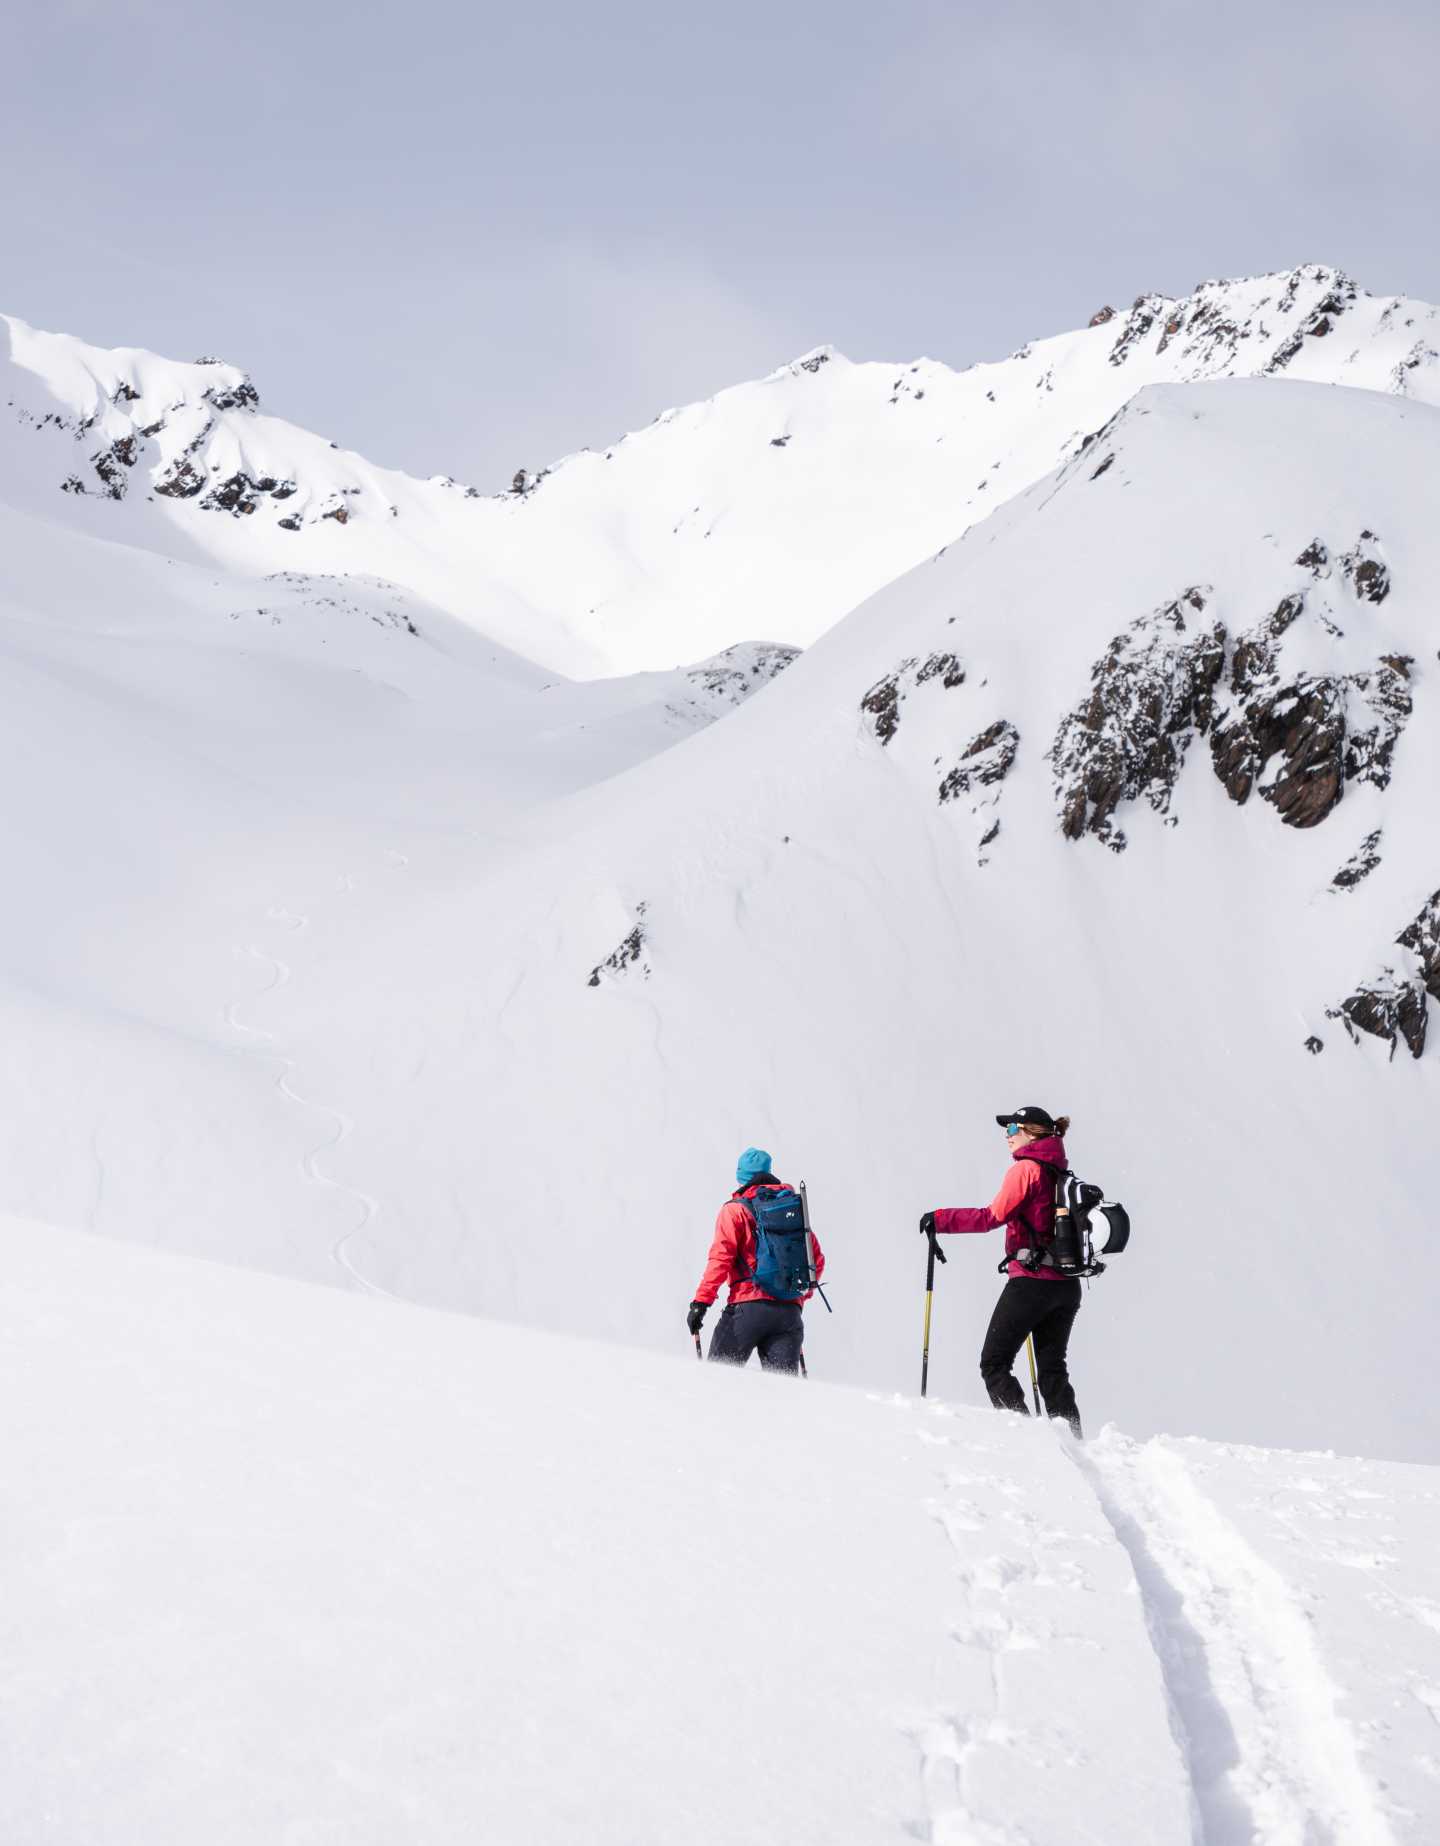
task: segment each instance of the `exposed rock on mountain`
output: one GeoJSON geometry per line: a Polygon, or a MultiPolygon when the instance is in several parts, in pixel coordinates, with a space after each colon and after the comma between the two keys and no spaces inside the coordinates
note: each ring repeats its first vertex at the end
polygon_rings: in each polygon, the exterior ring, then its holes
{"type": "MultiPolygon", "coordinates": [[[[244,376],[237,382],[208,387],[202,394],[203,398],[218,411],[242,410],[254,412],[259,408],[259,395],[248,376],[244,376]]],[[[218,364],[219,361],[204,362],[218,364]]]]}
{"type": "Polygon", "coordinates": [[[188,456],[180,456],[153,484],[153,492],[165,498],[187,499],[200,494],[205,488],[205,479],[188,456]]]}
{"type": "Polygon", "coordinates": [[[1092,690],[1088,701],[1063,719],[1050,752],[1064,835],[1071,840],[1090,832],[1117,852],[1123,850],[1127,840],[1113,820],[1120,802],[1144,798],[1157,813],[1166,814],[1193,734],[1210,729],[1214,695],[1226,657],[1224,625],[1200,622],[1213,593],[1208,586],[1193,586],[1173,602],[1136,621],[1114,641],[1092,671],[1092,690]]]}
{"type": "Polygon", "coordinates": [[[1331,889],[1344,892],[1353,890],[1381,864],[1380,846],[1383,835],[1383,829],[1377,829],[1365,837],[1358,849],[1332,879],[1331,889]]]}
{"type": "Polygon", "coordinates": [[[1360,1031],[1389,1042],[1392,1055],[1402,1039],[1414,1058],[1422,1056],[1427,1038],[1429,998],[1440,1001],[1440,890],[1436,891],[1396,939],[1396,946],[1406,951],[1410,967],[1402,972],[1387,966],[1375,980],[1362,986],[1328,1016],[1342,1018],[1353,1040],[1360,1031]]]}
{"type": "MultiPolygon", "coordinates": [[[[1333,286],[1274,351],[1265,369],[1272,374],[1283,371],[1301,351],[1306,340],[1324,338],[1332,331],[1336,320],[1354,303],[1358,292],[1355,284],[1347,277],[1337,274],[1333,286]]],[[[1277,312],[1289,314],[1295,309],[1301,272],[1297,272],[1278,305],[1277,312]]]]}
{"type": "Polygon", "coordinates": [[[902,705],[908,694],[934,681],[947,690],[963,685],[966,678],[965,670],[953,652],[932,653],[922,662],[914,658],[905,660],[891,673],[872,686],[861,700],[861,708],[879,742],[887,746],[899,729],[902,705]]]}
{"type": "MultiPolygon", "coordinates": [[[[1413,708],[1408,682],[1413,663],[1408,656],[1384,655],[1371,671],[1347,674],[1286,673],[1279,642],[1309,609],[1306,591],[1286,597],[1262,626],[1241,639],[1234,650],[1229,683],[1232,698],[1211,739],[1214,769],[1234,801],[1245,802],[1255,787],[1289,825],[1305,828],[1319,824],[1339,802],[1347,782],[1366,782],[1383,789],[1389,783],[1395,745],[1413,708]],[[1266,781],[1272,761],[1278,766],[1266,781]]],[[[1364,559],[1347,573],[1365,600],[1382,600],[1389,583],[1376,560],[1364,559]]],[[[1338,636],[1341,632],[1319,608],[1312,612],[1316,623],[1338,636]]],[[[1324,556],[1319,542],[1310,550],[1324,556]]]]}
{"type": "Polygon", "coordinates": [[[117,501],[124,497],[128,484],[128,470],[133,469],[138,459],[138,444],[135,435],[118,437],[108,447],[92,456],[92,465],[103,486],[107,497],[117,501]]]}
{"type": "Polygon", "coordinates": [[[710,719],[741,704],[793,664],[802,650],[781,644],[765,643],[741,643],[725,650],[721,654],[684,670],[683,677],[689,690],[684,698],[674,702],[674,708],[688,714],[700,713],[710,719]]]}
{"type": "Polygon", "coordinates": [[[1019,744],[1019,732],[1008,720],[1000,719],[974,738],[962,754],[960,763],[945,776],[939,788],[939,800],[943,804],[969,794],[974,790],[991,787],[1003,781],[1013,765],[1019,744]]]}
{"type": "MultiPolygon", "coordinates": [[[[268,476],[253,479],[240,470],[211,488],[200,503],[202,509],[225,511],[237,517],[254,513],[261,499],[267,496],[280,502],[291,497],[296,493],[296,482],[268,476]]],[[[163,491],[158,485],[156,491],[163,491]]]]}
{"type": "Polygon", "coordinates": [[[1000,820],[994,812],[999,802],[1001,786],[1014,765],[1020,740],[1017,728],[1007,720],[1001,718],[974,738],[962,754],[960,762],[945,775],[939,786],[938,797],[941,805],[969,798],[971,815],[980,818],[981,828],[977,842],[977,864],[987,865],[986,849],[993,844],[1000,831],[1000,820]]]}
{"type": "Polygon", "coordinates": [[[614,951],[591,971],[586,985],[599,988],[604,974],[621,975],[630,968],[638,965],[643,976],[649,978],[650,968],[643,958],[647,940],[645,921],[648,905],[643,900],[635,906],[636,923],[614,951]]]}
{"type": "Polygon", "coordinates": [[[1335,809],[1348,782],[1388,787],[1396,744],[1412,712],[1410,655],[1383,654],[1369,670],[1330,673],[1293,669],[1286,657],[1286,638],[1303,623],[1301,655],[1312,658],[1317,641],[1344,639],[1328,584],[1338,580],[1356,601],[1376,605],[1388,596],[1391,577],[1368,530],[1351,550],[1334,559],[1322,540],[1314,540],[1295,561],[1316,580],[1317,588],[1291,591],[1259,626],[1236,638],[1225,670],[1231,637],[1221,621],[1195,636],[1189,630],[1215,593],[1207,587],[1192,589],[1118,636],[1092,671],[1091,698],[1063,721],[1051,751],[1064,834],[1074,840],[1090,832],[1118,852],[1127,842],[1112,818],[1121,802],[1143,798],[1165,815],[1192,736],[1208,734],[1214,771],[1233,800],[1243,804],[1256,789],[1291,827],[1313,828],[1335,809]]]}

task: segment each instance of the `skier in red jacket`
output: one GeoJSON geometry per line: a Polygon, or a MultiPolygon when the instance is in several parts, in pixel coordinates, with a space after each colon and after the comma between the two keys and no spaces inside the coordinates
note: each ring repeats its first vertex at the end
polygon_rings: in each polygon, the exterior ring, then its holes
{"type": "MultiPolygon", "coordinates": [[[[714,1302],[722,1284],[729,1284],[728,1300],[711,1337],[708,1359],[742,1365],[758,1350],[763,1369],[797,1373],[800,1367],[804,1336],[802,1304],[809,1292],[799,1300],[777,1300],[755,1283],[757,1244],[754,1219],[745,1202],[754,1198],[758,1188],[781,1188],[784,1184],[773,1174],[771,1154],[753,1146],[740,1155],[736,1171],[737,1189],[719,1211],[706,1266],[686,1317],[689,1329],[697,1338],[708,1307],[714,1302]]],[[[816,1277],[823,1276],[825,1257],[811,1232],[816,1277]]]]}
{"type": "Polygon", "coordinates": [[[1011,1369],[1027,1338],[1033,1337],[1039,1388],[1049,1417],[1065,1419],[1078,1438],[1082,1427],[1067,1364],[1068,1340],[1082,1300],[1080,1281],[1045,1265],[1028,1266],[1017,1259],[1019,1251],[1039,1250],[1049,1241],[1054,1221],[1055,1179],[1045,1166],[1063,1169],[1069,1166],[1063,1142],[1071,1118],[1054,1118],[1036,1105],[1000,1113],[995,1119],[1006,1133],[1012,1164],[991,1205],[973,1208],[937,1208],[920,1219],[922,1234],[980,1233],[1004,1226],[1009,1278],[994,1310],[982,1348],[979,1368],[993,1406],[1029,1415],[1024,1391],[1011,1369]]]}

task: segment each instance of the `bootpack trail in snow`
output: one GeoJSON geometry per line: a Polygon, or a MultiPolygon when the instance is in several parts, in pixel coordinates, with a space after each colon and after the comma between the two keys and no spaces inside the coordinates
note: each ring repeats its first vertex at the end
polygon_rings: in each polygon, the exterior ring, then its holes
{"type": "MultiPolygon", "coordinates": [[[[303,1154],[298,1165],[306,1184],[322,1187],[355,1201],[359,1211],[358,1221],[333,1240],[330,1253],[332,1261],[354,1287],[372,1296],[388,1300],[402,1299],[362,1273],[350,1255],[349,1246],[372,1226],[382,1209],[376,1197],[328,1174],[318,1165],[321,1156],[339,1147],[353,1136],[354,1124],[350,1117],[335,1107],[300,1094],[292,1080],[297,1062],[274,1047],[275,1033],[249,1024],[238,1017],[236,1001],[224,1008],[224,1020],[230,1028],[261,1042],[244,1048],[245,1055],[264,1057],[282,1065],[275,1084],[280,1094],[297,1107],[328,1117],[334,1125],[333,1133],[303,1154]]],[[[255,944],[237,945],[235,953],[259,962],[271,972],[270,982],[253,998],[261,999],[289,985],[293,971],[287,962],[255,944]]],[[[282,923],[295,934],[309,929],[310,918],[274,905],[265,913],[268,922],[282,923]]],[[[341,888],[348,893],[356,889],[353,877],[346,873],[341,888]]],[[[400,864],[409,864],[401,855],[395,855],[400,864]]]]}
{"type": "MultiPolygon", "coordinates": [[[[1134,1441],[1111,1426],[1087,1445],[1045,1424],[1030,1432],[1053,1452],[1042,1503],[1008,1474],[998,1446],[977,1439],[952,1407],[933,1403],[920,1440],[938,1450],[940,1490],[924,1507],[946,1536],[961,1600],[946,1630],[958,1652],[936,1680],[934,1708],[900,1727],[918,1753],[918,1815],[905,1824],[910,1836],[934,1846],[1030,1846],[1032,1837],[1014,1779],[1021,1765],[1036,1775],[1049,1763],[1072,1771],[1088,1755],[1086,1725],[1112,1723],[1119,1713],[1036,1708],[1037,1689],[1102,1673],[1105,1650],[1124,1646],[1096,1605],[1133,1595],[1157,1672],[1151,1683],[1125,1683],[1132,1730],[1163,1701],[1183,1802],[1164,1841],[1201,1846],[1394,1846],[1408,1838],[1405,1798],[1368,1772],[1361,1731],[1375,1728],[1342,1715],[1347,1696],[1326,1659],[1304,1593],[1259,1553],[1209,1494],[1173,1440],[1134,1441]]],[[[1141,1773],[1167,1774],[1154,1734],[1143,1746],[1141,1773]]],[[[1151,1809],[1146,1824],[1167,1826],[1161,1810],[1151,1809]]],[[[1079,1814],[1074,1838],[1093,1837],[1079,1814]]],[[[1136,1788],[1137,1816],[1152,1792],[1136,1788]]]]}
{"type": "Polygon", "coordinates": [[[1065,1451],[1091,1486],[1119,1543],[1129,1556],[1170,1704],[1171,1725],[1192,1785],[1196,1846],[1395,1846],[1395,1835],[1361,1763],[1355,1734],[1338,1709],[1339,1695],[1322,1659],[1307,1616],[1279,1572],[1263,1560],[1200,1487],[1182,1457],[1162,1437],[1139,1443],[1110,1428],[1092,1445],[1064,1444],[1065,1451]]]}

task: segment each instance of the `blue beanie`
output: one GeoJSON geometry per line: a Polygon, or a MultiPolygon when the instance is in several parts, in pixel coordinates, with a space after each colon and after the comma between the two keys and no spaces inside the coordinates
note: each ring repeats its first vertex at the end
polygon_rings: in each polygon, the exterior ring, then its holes
{"type": "Polygon", "coordinates": [[[741,1155],[737,1163],[736,1174],[737,1184],[743,1187],[772,1172],[771,1156],[768,1151],[755,1147],[749,1147],[741,1155]]]}

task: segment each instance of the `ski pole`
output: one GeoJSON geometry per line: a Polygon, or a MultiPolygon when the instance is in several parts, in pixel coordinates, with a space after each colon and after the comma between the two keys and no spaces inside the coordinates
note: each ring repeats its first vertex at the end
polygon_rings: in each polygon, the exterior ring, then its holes
{"type": "Polygon", "coordinates": [[[808,1380],[808,1371],[804,1357],[802,1352],[799,1358],[799,1372],[802,1379],[808,1380]]]}
{"type": "Polygon", "coordinates": [[[947,1260],[943,1252],[939,1247],[936,1234],[933,1230],[928,1233],[929,1251],[927,1266],[922,1363],[921,1398],[926,1398],[928,1385],[928,1369],[935,1266],[937,1258],[943,1265],[947,1260]]]}
{"type": "Polygon", "coordinates": [[[833,1313],[833,1309],[818,1279],[816,1272],[813,1235],[811,1230],[808,1207],[808,1195],[805,1181],[801,1180],[799,1189],[809,1268],[809,1282],[826,1307],[828,1313],[833,1313]]]}
{"type": "Polygon", "coordinates": [[[1026,1341],[1026,1348],[1028,1356],[1035,1414],[1038,1418],[1041,1414],[1041,1406],[1038,1386],[1036,1362],[1033,1344],[1033,1335],[1028,1335],[1026,1341]]]}
{"type": "Polygon", "coordinates": [[[701,1337],[697,1331],[694,1336],[694,1341],[697,1359],[703,1362],[703,1355],[701,1337]]]}

